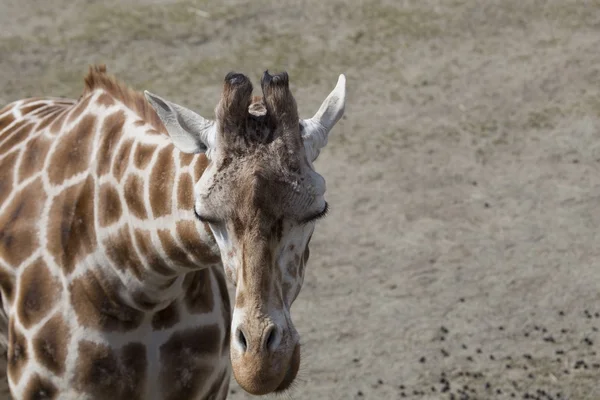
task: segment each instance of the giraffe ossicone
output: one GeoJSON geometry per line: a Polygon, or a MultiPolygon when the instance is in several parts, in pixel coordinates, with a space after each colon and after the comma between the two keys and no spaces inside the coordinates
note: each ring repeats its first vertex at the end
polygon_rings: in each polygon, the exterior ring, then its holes
{"type": "Polygon", "coordinates": [[[274,75],[265,72],[261,80],[262,96],[254,96],[250,78],[238,73],[228,73],[212,120],[149,92],[136,92],[107,74],[105,66],[96,66],[86,75],[84,92],[79,99],[35,98],[16,101],[0,110],[0,274],[1,312],[8,322],[0,326],[0,333],[7,342],[7,379],[14,398],[141,399],[226,399],[231,371],[242,388],[255,395],[286,391],[294,381],[300,365],[299,336],[291,320],[290,307],[300,292],[315,222],[326,213],[325,181],[312,166],[332,129],[345,111],[345,77],[341,74],[337,84],[312,118],[300,119],[286,72],[274,75]],[[233,312],[227,290],[225,276],[236,286],[233,312]]]}

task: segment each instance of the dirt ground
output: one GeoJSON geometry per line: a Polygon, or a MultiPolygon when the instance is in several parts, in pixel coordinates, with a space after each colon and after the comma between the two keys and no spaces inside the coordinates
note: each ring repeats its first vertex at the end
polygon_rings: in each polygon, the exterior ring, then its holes
{"type": "MultiPolygon", "coordinates": [[[[288,70],[302,116],[311,116],[335,84],[339,72],[347,75],[348,94],[345,118],[335,128],[316,165],[327,181],[331,215],[316,228],[304,288],[293,308],[294,321],[303,338],[304,359],[299,384],[283,398],[302,399],[600,399],[600,179],[600,1],[594,0],[401,0],[195,1],[109,0],[101,2],[77,0],[0,0],[0,104],[32,95],[79,96],[88,63],[105,62],[110,71],[137,88],[151,90],[210,116],[219,96],[223,77],[230,69],[249,74],[257,85],[262,70],[288,70]]],[[[233,381],[230,399],[249,399],[233,381]]]]}

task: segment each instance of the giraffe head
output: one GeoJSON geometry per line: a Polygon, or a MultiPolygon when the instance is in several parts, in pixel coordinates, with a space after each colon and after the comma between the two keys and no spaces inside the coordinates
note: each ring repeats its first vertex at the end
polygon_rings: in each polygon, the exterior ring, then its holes
{"type": "Polygon", "coordinates": [[[266,71],[261,79],[262,97],[252,97],[253,88],[249,79],[242,74],[230,73],[225,78],[222,96],[215,110],[216,118],[211,120],[145,91],[146,96],[163,122],[174,143],[181,151],[189,153],[205,153],[210,163],[195,187],[195,210],[198,220],[209,225],[219,247],[225,271],[237,288],[231,331],[231,358],[234,374],[240,386],[253,395],[284,391],[293,383],[300,365],[299,336],[291,320],[290,309],[302,286],[305,266],[309,255],[308,245],[317,220],[327,212],[324,178],[314,171],[313,162],[327,141],[328,133],[342,116],[345,104],[345,77],[341,74],[336,86],[312,118],[300,120],[294,98],[289,88],[287,72],[272,76],[266,71]]]}

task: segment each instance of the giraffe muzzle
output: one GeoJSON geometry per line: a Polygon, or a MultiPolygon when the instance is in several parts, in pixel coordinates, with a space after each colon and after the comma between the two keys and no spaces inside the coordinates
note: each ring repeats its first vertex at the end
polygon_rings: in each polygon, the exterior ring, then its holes
{"type": "Polygon", "coordinates": [[[285,391],[294,381],[298,372],[300,364],[300,346],[294,329],[285,330],[273,323],[267,323],[263,320],[255,324],[250,323],[239,325],[232,336],[231,357],[234,375],[240,386],[249,393],[255,395],[262,395],[277,392],[285,391]]]}

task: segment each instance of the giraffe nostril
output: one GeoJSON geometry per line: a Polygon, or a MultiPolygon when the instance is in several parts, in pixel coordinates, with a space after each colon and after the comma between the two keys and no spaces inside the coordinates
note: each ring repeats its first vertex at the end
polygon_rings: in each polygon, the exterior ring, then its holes
{"type": "Polygon", "coordinates": [[[273,350],[273,347],[277,346],[276,345],[277,331],[276,326],[272,325],[274,326],[269,327],[267,333],[266,331],[265,340],[265,348],[268,350],[273,350]]]}
{"type": "Polygon", "coordinates": [[[245,352],[247,348],[247,341],[245,336],[242,330],[238,328],[237,332],[237,336],[236,334],[239,343],[243,351],[245,352]]]}

